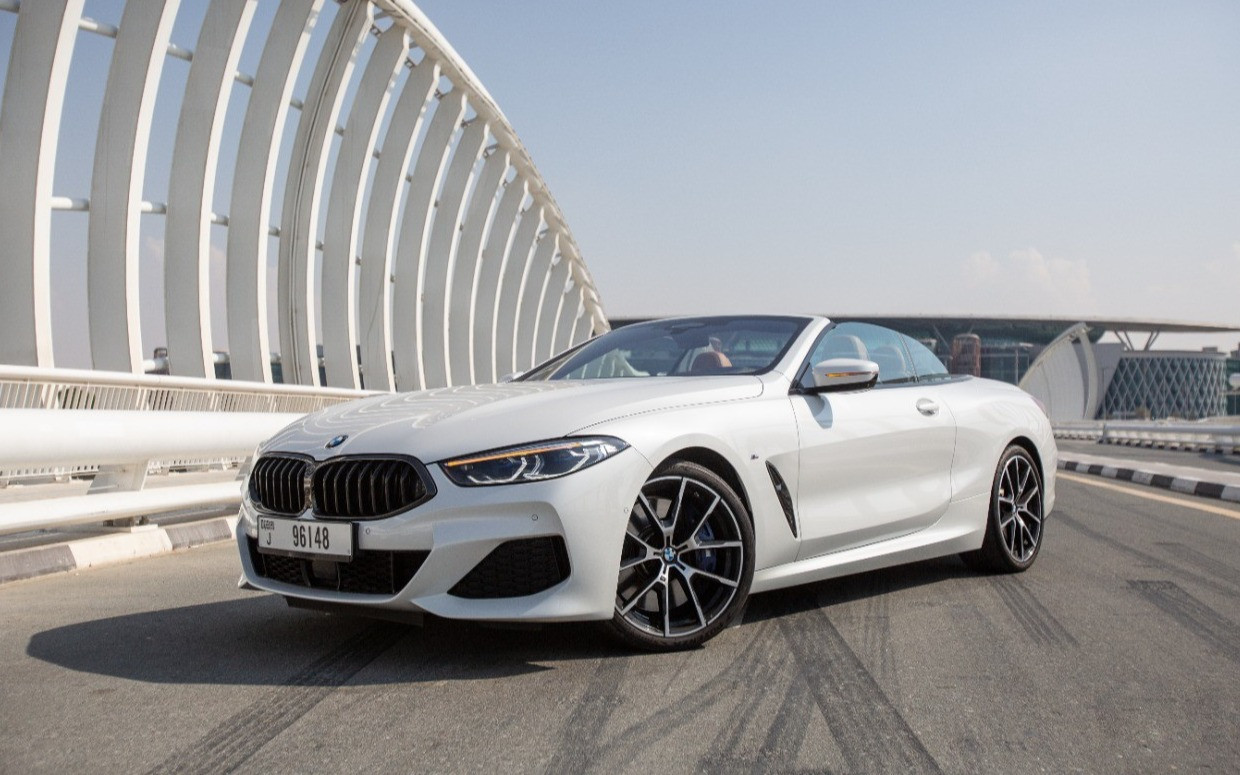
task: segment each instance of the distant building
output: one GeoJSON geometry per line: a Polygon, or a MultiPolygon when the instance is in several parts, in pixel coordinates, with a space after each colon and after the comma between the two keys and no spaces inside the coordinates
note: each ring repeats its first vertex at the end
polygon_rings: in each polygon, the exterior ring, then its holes
{"type": "Polygon", "coordinates": [[[982,346],[981,339],[977,334],[965,333],[954,336],[951,343],[951,357],[949,365],[949,371],[954,374],[962,374],[976,376],[981,376],[981,364],[982,346]]]}
{"type": "Polygon", "coordinates": [[[1218,352],[1141,351],[1124,353],[1120,359],[1106,389],[1098,419],[1149,419],[1176,418],[1192,420],[1220,416],[1226,413],[1226,355],[1218,352]]]}

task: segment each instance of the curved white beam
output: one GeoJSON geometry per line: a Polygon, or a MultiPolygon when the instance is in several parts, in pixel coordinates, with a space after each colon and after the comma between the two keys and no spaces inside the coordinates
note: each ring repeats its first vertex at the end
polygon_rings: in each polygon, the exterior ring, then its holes
{"type": "Polygon", "coordinates": [[[593,326],[593,322],[586,310],[583,302],[583,308],[579,311],[577,320],[573,327],[572,337],[570,345],[575,345],[590,339],[595,333],[593,326]]]}
{"type": "Polygon", "coordinates": [[[535,365],[534,354],[534,341],[536,334],[537,318],[553,259],[559,249],[559,234],[549,228],[541,236],[522,280],[514,329],[514,370],[526,370],[535,365]]]}
{"type": "Polygon", "coordinates": [[[477,270],[482,258],[483,237],[498,193],[502,188],[503,177],[508,169],[508,153],[494,148],[488,155],[477,178],[465,217],[459,243],[452,259],[445,296],[447,306],[447,324],[444,340],[445,351],[449,356],[448,384],[458,385],[474,383],[473,356],[470,345],[471,329],[470,321],[477,315],[474,303],[477,270]]]}
{"type": "Polygon", "coordinates": [[[339,7],[315,67],[296,132],[284,193],[279,246],[278,297],[282,369],[285,382],[319,385],[317,345],[318,334],[314,280],[318,216],[329,151],[345,92],[343,86],[353,69],[356,56],[372,21],[372,8],[368,3],[354,2],[339,7]]]}
{"type": "Polygon", "coordinates": [[[322,256],[321,288],[325,373],[327,384],[334,387],[356,388],[360,386],[358,362],[355,300],[356,280],[355,263],[366,176],[392,86],[408,50],[405,32],[399,25],[393,25],[380,36],[363,73],[337,155],[328,205],[322,256]]]}
{"type": "Polygon", "coordinates": [[[50,272],[50,241],[52,185],[63,102],[83,0],[41,0],[23,3],[18,14],[0,110],[0,263],[5,275],[0,285],[0,363],[53,367],[50,272]]]}
{"type": "Polygon", "coordinates": [[[396,386],[392,362],[392,328],[391,324],[393,253],[397,222],[396,217],[406,173],[433,88],[439,77],[438,65],[424,59],[409,75],[398,98],[383,144],[371,191],[362,246],[362,261],[359,280],[362,366],[366,389],[391,391],[396,386]]]}
{"type": "MultiPolygon", "coordinates": [[[[563,249],[571,261],[578,263],[584,285],[593,291],[594,283],[576,248],[576,242],[564,221],[560,208],[552,196],[529,154],[504,115],[478,78],[432,23],[411,0],[374,0],[396,19],[406,25],[418,46],[430,56],[440,60],[445,74],[453,84],[470,92],[472,105],[480,118],[491,127],[499,146],[512,154],[511,162],[517,168],[519,175],[529,181],[531,194],[536,204],[545,210],[547,220],[559,234],[563,249]]],[[[604,332],[608,327],[597,293],[587,293],[591,316],[597,329],[604,332]]]]}
{"type": "Polygon", "coordinates": [[[548,357],[555,355],[571,347],[573,330],[583,307],[583,299],[580,287],[574,278],[569,278],[569,284],[562,297],[560,307],[557,314],[552,346],[548,357]]]}
{"type": "Polygon", "coordinates": [[[147,3],[131,3],[126,6],[120,24],[103,99],[92,173],[87,249],[87,273],[90,349],[94,369],[140,373],[143,357],[139,297],[140,219],[146,159],[154,106],[172,28],[180,0],[152,0],[147,3]]]}
{"type": "Polygon", "coordinates": [[[526,183],[518,178],[504,182],[504,191],[497,206],[477,270],[468,338],[473,362],[471,381],[478,383],[496,382],[502,375],[495,372],[495,325],[498,287],[505,258],[511,247],[515,229],[520,217],[520,207],[527,195],[526,183]]]}
{"type": "Polygon", "coordinates": [[[211,209],[224,115],[245,36],[254,11],[254,0],[212,0],[201,28],[186,87],[176,135],[169,186],[164,252],[166,332],[170,372],[178,376],[214,377],[210,316],[211,209]]]}
{"type": "Polygon", "coordinates": [[[434,116],[424,137],[404,210],[394,272],[396,284],[392,309],[393,344],[397,387],[401,390],[415,390],[424,387],[418,346],[422,301],[419,295],[419,285],[430,223],[435,205],[434,196],[439,187],[452,141],[465,110],[465,95],[458,89],[440,97],[434,116]]]}
{"type": "Polygon", "coordinates": [[[234,173],[227,244],[226,294],[231,371],[234,379],[271,382],[267,302],[268,233],[280,139],[283,135],[292,93],[322,1],[281,2],[266,41],[250,95],[241,132],[234,173]]]}
{"type": "Polygon", "coordinates": [[[561,254],[553,257],[550,271],[547,273],[533,333],[530,338],[533,345],[531,364],[539,363],[549,358],[552,353],[556,322],[569,279],[569,269],[570,261],[561,254]]]}
{"type": "Polygon", "coordinates": [[[501,377],[518,370],[515,355],[516,322],[523,284],[540,228],[543,224],[543,209],[532,204],[523,214],[508,254],[505,259],[497,292],[497,304],[494,340],[496,374],[501,377]]]}
{"type": "Polygon", "coordinates": [[[287,0],[264,8],[255,0],[212,0],[205,8],[175,0],[127,0],[116,25],[81,18],[83,0],[0,0],[0,12],[18,14],[0,110],[0,362],[51,365],[54,356],[50,265],[52,209],[90,213],[86,260],[90,355],[97,368],[141,371],[143,350],[166,343],[173,373],[213,378],[212,305],[225,307],[233,378],[270,382],[273,347],[266,326],[273,315],[278,322],[284,381],[314,385],[321,381],[386,389],[491,380],[576,338],[581,304],[590,332],[607,328],[598,296],[562,214],[520,140],[477,77],[410,0],[287,0]],[[63,104],[78,31],[115,40],[103,95],[90,178],[61,180],[70,190],[52,192],[63,104]],[[162,68],[191,63],[173,141],[168,203],[142,201],[162,68]],[[163,285],[167,342],[143,342],[140,315],[141,227],[164,217],[163,285]],[[229,176],[217,168],[223,142],[237,142],[226,212],[212,212],[217,181],[229,176]],[[212,299],[214,224],[226,228],[224,297],[212,299]],[[367,56],[364,74],[352,71],[374,24],[388,29],[367,56]],[[270,239],[278,238],[276,307],[269,316],[270,239]],[[263,48],[254,76],[236,70],[241,51],[263,48]],[[549,278],[551,256],[532,247],[540,230],[562,258],[549,278]],[[306,56],[322,11],[332,18],[312,58],[306,56]],[[250,33],[256,6],[273,20],[256,37],[250,33]],[[170,34],[181,29],[197,41],[193,51],[172,44],[170,34]],[[249,87],[248,100],[228,100],[235,81],[249,87]],[[309,83],[303,100],[293,96],[298,83],[309,83]],[[290,107],[299,114],[288,128],[290,107]]]}
{"type": "Polygon", "coordinates": [[[449,354],[446,349],[446,299],[448,278],[454,258],[457,237],[460,232],[464,198],[475,166],[481,155],[487,132],[486,124],[476,119],[466,126],[457,144],[435,211],[426,261],[422,262],[418,296],[421,308],[421,325],[418,332],[418,349],[425,388],[448,386],[449,354]]]}

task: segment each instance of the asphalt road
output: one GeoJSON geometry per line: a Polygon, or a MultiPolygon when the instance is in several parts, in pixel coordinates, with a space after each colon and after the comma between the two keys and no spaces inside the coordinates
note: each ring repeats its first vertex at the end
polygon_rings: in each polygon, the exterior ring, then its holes
{"type": "Polygon", "coordinates": [[[1039,563],[1018,578],[976,575],[952,558],[754,597],[741,623],[699,650],[671,655],[626,654],[586,625],[511,632],[435,621],[421,629],[291,610],[275,597],[235,590],[238,563],[227,545],[0,588],[0,771],[6,772],[533,771],[1128,772],[1235,771],[1240,752],[1240,511],[1207,500],[1182,499],[1229,515],[1149,500],[1141,488],[1107,489],[1064,479],[1039,563]]]}

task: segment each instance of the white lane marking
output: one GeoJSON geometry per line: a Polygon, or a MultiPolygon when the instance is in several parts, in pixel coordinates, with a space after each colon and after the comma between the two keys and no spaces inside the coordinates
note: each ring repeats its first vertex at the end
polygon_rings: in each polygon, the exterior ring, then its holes
{"type": "Polygon", "coordinates": [[[1153,492],[1149,492],[1108,482],[1100,481],[1095,477],[1074,475],[1062,471],[1058,473],[1057,478],[1088,485],[1122,492],[1133,496],[1166,503],[1228,517],[1234,519],[1240,520],[1240,511],[1210,504],[1172,497],[1153,492]]]}

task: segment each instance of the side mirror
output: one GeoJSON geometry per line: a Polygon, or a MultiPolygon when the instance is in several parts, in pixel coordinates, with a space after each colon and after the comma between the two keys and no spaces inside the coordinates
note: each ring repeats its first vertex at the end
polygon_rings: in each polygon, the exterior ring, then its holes
{"type": "Polygon", "coordinates": [[[814,365],[812,371],[814,386],[810,391],[815,393],[836,391],[868,389],[877,383],[880,367],[873,361],[850,358],[832,358],[814,365]]]}
{"type": "Polygon", "coordinates": [[[524,372],[519,371],[504,375],[499,379],[499,383],[507,383],[512,382],[524,374],[524,372]]]}

